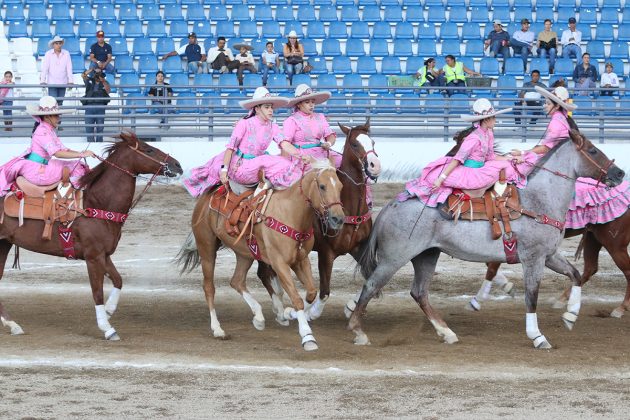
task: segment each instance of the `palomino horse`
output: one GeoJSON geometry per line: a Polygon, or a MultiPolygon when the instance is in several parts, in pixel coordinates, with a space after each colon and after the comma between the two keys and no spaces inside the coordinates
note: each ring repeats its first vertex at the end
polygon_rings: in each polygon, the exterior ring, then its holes
{"type": "MultiPolygon", "coordinates": [[[[630,257],[628,253],[628,246],[630,242],[630,208],[621,216],[609,222],[600,224],[590,224],[581,229],[566,229],[564,237],[568,238],[583,235],[577,252],[576,257],[583,251],[584,261],[584,270],[579,283],[582,287],[598,270],[599,253],[602,247],[606,249],[617,266],[625,276],[627,283],[625,297],[622,303],[610,313],[611,317],[621,318],[626,311],[630,309],[630,257]]],[[[501,263],[488,263],[486,278],[480,292],[475,299],[478,306],[472,306],[476,310],[480,310],[479,300],[484,298],[490,290],[494,278],[503,276],[497,274],[501,263]]],[[[568,288],[556,302],[553,307],[563,307],[569,298],[571,288],[568,288]]]]}
{"type": "MultiPolygon", "coordinates": [[[[322,160],[314,162],[311,170],[292,186],[282,191],[274,191],[265,211],[258,217],[265,222],[253,225],[253,233],[259,248],[261,260],[270,265],[278,275],[280,283],[290,298],[294,308],[286,308],[284,315],[285,319],[297,319],[304,349],[308,351],[317,349],[317,344],[307,320],[304,303],[297,290],[291,275],[291,268],[306,288],[306,302],[311,303],[316,299],[316,294],[308,255],[313,247],[314,240],[312,230],[314,214],[319,214],[322,222],[332,229],[339,229],[343,223],[344,214],[340,201],[341,184],[329,160],[322,160]],[[271,228],[269,221],[285,226],[284,232],[271,228]],[[286,235],[287,231],[294,231],[297,235],[286,235]],[[295,240],[298,236],[302,238],[299,243],[295,240]]],[[[217,318],[214,299],[215,295],[214,272],[217,251],[222,244],[236,253],[237,262],[230,284],[245,300],[254,314],[253,324],[256,329],[264,330],[265,321],[260,305],[249,292],[246,285],[246,275],[254,260],[251,250],[245,240],[239,240],[229,235],[225,227],[225,217],[209,208],[211,193],[206,193],[199,198],[192,215],[192,233],[180,251],[176,262],[183,266],[182,271],[190,271],[201,263],[204,279],[203,286],[211,318],[211,327],[214,337],[225,339],[226,335],[217,318]]]]}
{"type": "MultiPolygon", "coordinates": [[[[107,158],[79,181],[85,187],[83,203],[85,209],[94,209],[84,217],[79,217],[71,224],[71,231],[74,238],[74,258],[86,260],[96,312],[97,324],[107,340],[120,340],[119,336],[108,320],[115,312],[120,296],[122,280],[111,259],[121,237],[122,223],[131,209],[136,185],[137,174],[152,174],[172,177],[182,173],[179,162],[158,149],[141,141],[132,133],[122,133],[119,141],[110,146],[106,151],[107,158]],[[103,289],[104,275],[108,275],[113,283],[114,287],[105,305],[103,289]]],[[[62,257],[68,255],[61,243],[55,236],[50,240],[42,240],[43,221],[25,219],[23,225],[19,226],[18,219],[6,216],[0,227],[0,279],[3,273],[8,254],[13,245],[35,252],[62,257]]],[[[0,318],[5,326],[10,327],[12,334],[24,333],[0,303],[0,318]]],[[[4,210],[4,197],[0,201],[0,215],[4,210]]],[[[60,225],[55,223],[55,233],[60,225]]]]}
{"type": "MultiPolygon", "coordinates": [[[[318,297],[307,311],[308,320],[318,319],[330,294],[330,285],[333,263],[338,256],[349,253],[357,260],[360,254],[360,244],[368,237],[372,227],[371,211],[366,200],[368,179],[376,180],[381,171],[381,165],[374,149],[374,142],[369,136],[369,120],[363,125],[351,128],[339,125],[346,136],[342,157],[341,165],[337,172],[338,176],[342,183],[341,200],[345,213],[344,226],[333,235],[322,229],[321,223],[314,222],[315,243],[314,249],[318,254],[318,263],[320,279],[320,289],[318,297]]],[[[282,300],[281,289],[274,286],[275,273],[265,263],[259,263],[258,274],[269,293],[272,299],[274,312],[277,316],[276,320],[283,325],[288,325],[288,321],[283,317],[284,311],[282,300]]]]}
{"type": "MultiPolygon", "coordinates": [[[[368,303],[403,265],[411,260],[415,273],[411,294],[429,319],[439,335],[448,343],[458,342],[458,338],[429,303],[429,286],[441,251],[458,259],[476,262],[507,261],[503,241],[490,239],[487,223],[476,222],[455,223],[442,217],[437,208],[428,207],[418,200],[413,199],[402,202],[392,201],[379,214],[359,264],[366,280],[355,310],[349,321],[349,328],[355,332],[355,344],[370,344],[361,326],[361,317],[368,303]]],[[[520,191],[523,215],[533,215],[512,221],[512,229],[518,240],[517,256],[523,266],[526,310],[526,332],[536,348],[552,348],[538,327],[536,311],[539,288],[545,266],[570,276],[575,289],[579,289],[579,272],[557,251],[562,239],[563,219],[569,207],[577,176],[598,178],[609,185],[618,185],[623,179],[624,173],[589,141],[576,132],[572,132],[570,140],[566,139],[541,159],[529,177],[527,188],[520,191]]],[[[564,322],[575,322],[579,308],[579,295],[572,292],[564,322]],[[566,320],[567,313],[572,317],[566,320]]]]}

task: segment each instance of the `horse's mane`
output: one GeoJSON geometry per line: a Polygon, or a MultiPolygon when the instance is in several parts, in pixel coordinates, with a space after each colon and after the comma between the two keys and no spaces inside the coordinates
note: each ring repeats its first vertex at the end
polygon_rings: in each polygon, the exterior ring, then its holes
{"type": "Polygon", "coordinates": [[[559,141],[555,147],[554,147],[541,158],[537,161],[533,171],[531,172],[529,176],[534,176],[540,169],[557,151],[561,146],[571,140],[570,138],[563,138],[563,139],[559,141]]]}
{"type": "Polygon", "coordinates": [[[318,159],[311,163],[310,165],[312,170],[317,170],[334,169],[334,168],[331,163],[328,159],[318,159]]]}
{"type": "MultiPolygon", "coordinates": [[[[138,139],[135,133],[131,132],[123,132],[115,137],[121,140],[113,142],[103,150],[103,158],[107,159],[117,151],[121,146],[133,143],[137,143],[138,139]]],[[[82,188],[88,188],[93,184],[105,173],[109,166],[103,162],[102,162],[88,172],[88,173],[80,178],[79,183],[82,188]]]]}

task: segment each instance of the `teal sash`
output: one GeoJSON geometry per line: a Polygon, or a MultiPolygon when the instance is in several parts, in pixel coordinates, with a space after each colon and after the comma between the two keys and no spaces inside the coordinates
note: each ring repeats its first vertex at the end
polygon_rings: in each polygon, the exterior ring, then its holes
{"type": "Polygon", "coordinates": [[[313,143],[309,144],[303,145],[294,145],[296,148],[301,149],[309,149],[317,147],[321,147],[321,144],[313,143]]]}
{"type": "Polygon", "coordinates": [[[484,162],[475,160],[467,159],[464,163],[463,165],[467,167],[474,168],[480,168],[484,166],[484,162]]]}
{"type": "MultiPolygon", "coordinates": [[[[245,159],[252,159],[258,156],[256,155],[243,153],[240,149],[237,149],[235,153],[238,156],[245,159]]],[[[266,152],[265,151],[265,155],[267,155],[270,153],[266,152]]]]}
{"type": "Polygon", "coordinates": [[[38,154],[34,152],[32,152],[25,156],[24,155],[24,159],[36,162],[45,165],[47,165],[49,161],[38,154]]]}

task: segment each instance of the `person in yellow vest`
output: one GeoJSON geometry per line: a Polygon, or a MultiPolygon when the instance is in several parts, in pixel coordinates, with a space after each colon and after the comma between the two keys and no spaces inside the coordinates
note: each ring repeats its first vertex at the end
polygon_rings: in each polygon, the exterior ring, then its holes
{"type": "Polygon", "coordinates": [[[424,61],[424,65],[420,68],[414,76],[414,78],[418,80],[417,85],[422,87],[435,86],[444,86],[444,78],[440,69],[436,69],[436,60],[433,58],[429,58],[424,61]]]}
{"type": "Polygon", "coordinates": [[[468,68],[461,62],[457,62],[455,57],[452,55],[446,55],[446,63],[442,70],[444,74],[447,90],[447,95],[450,96],[455,93],[466,93],[460,90],[448,89],[450,87],[466,87],[466,75],[481,76],[481,74],[468,68]]]}

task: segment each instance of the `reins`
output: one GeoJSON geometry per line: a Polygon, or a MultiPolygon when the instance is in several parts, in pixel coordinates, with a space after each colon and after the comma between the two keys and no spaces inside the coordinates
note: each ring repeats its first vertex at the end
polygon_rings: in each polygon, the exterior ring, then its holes
{"type": "MultiPolygon", "coordinates": [[[[302,175],[299,182],[299,190],[301,195],[310,208],[313,209],[319,220],[321,225],[322,231],[325,234],[327,234],[327,225],[325,220],[328,216],[329,210],[332,206],[336,205],[340,205],[343,210],[343,204],[339,201],[330,203],[326,203],[319,188],[317,188],[318,193],[320,197],[320,206],[323,211],[321,211],[314,205],[312,200],[304,193],[303,182],[304,177],[306,170],[306,166],[304,163],[302,166],[302,175]]],[[[315,177],[315,181],[319,182],[319,176],[322,171],[329,168],[324,169],[319,169],[315,177]]]]}

